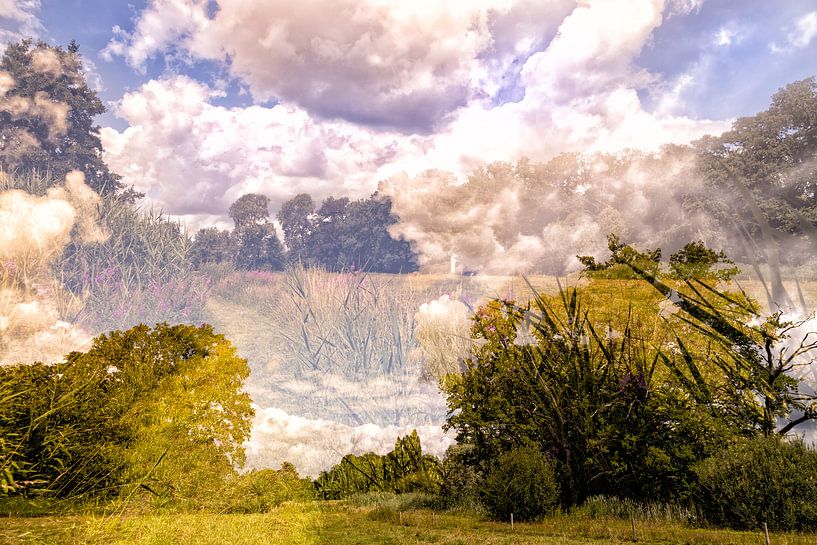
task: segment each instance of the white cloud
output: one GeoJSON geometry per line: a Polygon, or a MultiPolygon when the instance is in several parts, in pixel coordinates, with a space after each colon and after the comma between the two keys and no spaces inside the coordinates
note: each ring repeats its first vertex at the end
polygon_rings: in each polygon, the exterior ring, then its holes
{"type": "Polygon", "coordinates": [[[4,44],[22,39],[26,37],[36,37],[40,35],[43,30],[42,24],[36,15],[41,6],[40,0],[0,0],[0,44],[4,44]]]}
{"type": "Polygon", "coordinates": [[[714,44],[718,46],[727,46],[731,45],[736,36],[736,30],[726,27],[721,27],[716,34],[714,40],[714,44]]]}
{"type": "Polygon", "coordinates": [[[803,16],[796,22],[795,29],[788,36],[789,42],[793,47],[802,48],[808,46],[817,34],[817,11],[813,11],[803,16]]]}
{"type": "MultiPolygon", "coordinates": [[[[449,124],[424,137],[373,127],[366,121],[327,121],[310,109],[309,97],[283,101],[274,107],[225,108],[211,104],[219,91],[181,75],[151,81],[124,97],[117,111],[131,126],[123,132],[103,128],[103,141],[110,166],[169,213],[202,220],[224,213],[231,202],[245,192],[261,192],[272,198],[274,206],[297,193],[308,192],[319,198],[332,194],[364,196],[373,191],[379,181],[405,171],[409,181],[429,168],[447,170],[460,180],[475,167],[496,160],[512,160],[521,155],[543,161],[563,151],[617,151],[628,147],[654,149],[667,142],[681,143],[728,128],[728,122],[699,120],[673,115],[689,82],[682,78],[672,83],[661,106],[651,113],[642,106],[638,92],[661,82],[657,77],[635,66],[635,59],[674,4],[666,6],[659,0],[630,0],[626,2],[583,2],[549,30],[556,35],[549,43],[537,43],[532,21],[523,21],[515,6],[501,5],[487,19],[479,9],[473,17],[474,32],[495,32],[498,40],[470,65],[444,60],[451,57],[471,59],[484,40],[474,35],[459,46],[442,44],[442,49],[415,48],[415,39],[401,36],[415,32],[432,41],[463,24],[463,13],[454,11],[441,26],[421,25],[419,17],[435,18],[432,8],[394,8],[389,2],[363,3],[349,22],[350,27],[375,25],[365,54],[376,55],[392,40],[394,52],[382,59],[392,70],[348,67],[324,75],[319,69],[337,53],[326,41],[331,28],[337,29],[332,39],[349,47],[354,60],[364,54],[349,44],[345,25],[318,26],[323,19],[316,4],[309,4],[303,13],[285,15],[279,24],[299,29],[299,37],[266,33],[263,41],[271,73],[288,70],[297,58],[305,64],[282,86],[294,85],[326,95],[326,101],[342,100],[328,91],[358,84],[370,94],[355,107],[377,110],[391,101],[398,87],[407,102],[445,81],[463,81],[489,90],[451,113],[449,124]],[[523,94],[516,100],[497,105],[489,96],[502,86],[496,80],[500,73],[515,74],[523,94]],[[371,9],[400,27],[400,36],[372,21],[371,9]],[[509,73],[509,51],[519,51],[519,65],[509,73]]],[[[262,31],[250,25],[241,39],[219,33],[250,17],[258,20],[256,26],[270,30],[270,14],[279,8],[224,1],[214,19],[191,17],[184,9],[205,10],[200,4],[176,0],[151,6],[141,19],[149,29],[163,21],[157,14],[168,5],[168,19],[187,18],[208,32],[184,35],[185,48],[202,56],[215,55],[234,39],[231,71],[241,73],[256,94],[280,84],[262,70],[262,56],[249,42],[262,31]]],[[[152,33],[138,29],[128,38],[130,61],[136,63],[162,50],[169,38],[166,29],[152,33]]],[[[526,242],[520,238],[519,252],[525,254],[526,242]]],[[[484,11],[488,4],[473,4],[484,11]]]]}
{"type": "Polygon", "coordinates": [[[125,95],[118,107],[118,114],[129,122],[130,127],[121,132],[108,128],[101,130],[106,159],[114,171],[123,175],[126,183],[147,194],[153,202],[171,214],[223,215],[234,199],[247,192],[259,192],[268,195],[275,205],[299,192],[308,192],[318,197],[341,193],[365,197],[375,185],[374,179],[393,173],[391,163],[399,160],[405,149],[417,149],[422,139],[387,133],[375,134],[346,123],[319,123],[294,106],[226,108],[209,103],[219,93],[187,77],[175,76],[166,79],[150,81],[136,91],[125,95]]]}
{"type": "Polygon", "coordinates": [[[785,45],[781,45],[776,42],[769,43],[770,51],[777,54],[788,53],[796,49],[801,49],[807,47],[817,36],[817,11],[813,11],[805,14],[798,18],[794,25],[788,28],[786,35],[786,41],[785,45]]]}
{"type": "Polygon", "coordinates": [[[423,452],[442,458],[447,447],[453,443],[452,433],[445,433],[439,425],[382,426],[371,423],[353,426],[327,420],[307,418],[290,414],[280,408],[257,408],[251,439],[245,446],[248,467],[277,467],[286,460],[293,463],[301,474],[316,477],[321,471],[329,469],[349,453],[360,455],[369,452],[385,454],[393,449],[396,439],[409,434],[416,429],[421,439],[423,452]]]}
{"type": "Polygon", "coordinates": [[[382,127],[396,127],[409,132],[427,132],[447,121],[448,115],[485,91],[497,90],[513,54],[527,54],[525,45],[535,43],[543,31],[557,24],[572,1],[516,2],[509,0],[479,0],[458,3],[406,2],[399,0],[343,0],[302,2],[296,5],[285,1],[257,2],[222,0],[214,16],[207,16],[207,2],[195,0],[153,1],[141,14],[132,33],[119,30],[104,52],[108,56],[123,55],[130,64],[141,69],[148,58],[172,50],[197,58],[227,62],[231,75],[245,82],[258,101],[274,99],[298,105],[316,116],[382,127]],[[493,39],[493,28],[500,34],[510,26],[520,34],[516,43],[493,39]],[[527,16],[537,19],[520,22],[521,6],[527,16]],[[480,63],[483,54],[495,62],[480,63]]]}

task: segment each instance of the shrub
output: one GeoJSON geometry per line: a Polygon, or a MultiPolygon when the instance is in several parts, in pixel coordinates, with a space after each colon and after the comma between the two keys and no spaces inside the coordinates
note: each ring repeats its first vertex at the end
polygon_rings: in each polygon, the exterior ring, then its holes
{"type": "Polygon", "coordinates": [[[770,528],[778,530],[812,530],[817,528],[817,452],[805,446],[802,441],[787,442],[776,437],[759,437],[732,446],[698,464],[695,468],[699,481],[698,503],[703,515],[711,522],[739,529],[758,529],[765,521],[770,528]]]}
{"type": "Polygon", "coordinates": [[[537,520],[554,511],[558,500],[558,488],[551,460],[534,444],[506,452],[499,456],[494,467],[490,470],[486,479],[483,495],[483,500],[491,515],[499,520],[507,520],[512,513],[516,520],[525,521],[537,520]]]}
{"type": "Polygon", "coordinates": [[[267,469],[250,471],[235,477],[227,495],[223,498],[226,503],[225,508],[227,512],[238,513],[262,513],[267,512],[287,501],[302,501],[314,499],[316,495],[315,487],[310,479],[300,477],[292,464],[285,462],[279,470],[267,469]]]}

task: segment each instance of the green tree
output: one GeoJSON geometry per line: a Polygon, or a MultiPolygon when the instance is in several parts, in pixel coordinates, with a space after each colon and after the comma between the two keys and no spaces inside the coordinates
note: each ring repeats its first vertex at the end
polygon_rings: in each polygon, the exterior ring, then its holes
{"type": "Polygon", "coordinates": [[[235,231],[234,236],[237,240],[237,252],[235,256],[235,264],[237,268],[245,270],[283,270],[285,263],[284,251],[273,225],[269,223],[249,224],[235,231]]]}
{"type": "Polygon", "coordinates": [[[222,231],[215,227],[202,228],[196,233],[191,250],[191,257],[193,266],[198,269],[204,264],[209,263],[213,263],[234,262],[237,250],[235,239],[230,231],[222,231]]]}
{"type": "Polygon", "coordinates": [[[714,197],[719,194],[728,195],[729,224],[737,218],[752,235],[759,233],[764,216],[771,228],[786,233],[801,233],[817,222],[817,92],[817,81],[812,77],[790,84],[776,92],[768,109],[753,116],[739,118],[733,124],[731,130],[717,137],[707,136],[695,143],[700,171],[712,188],[705,198],[710,202],[702,204],[710,209],[725,201],[714,197]],[[761,212],[761,218],[751,210],[756,207],[761,212]]]}
{"type": "Polygon", "coordinates": [[[12,472],[17,492],[64,496],[83,494],[110,495],[130,486],[141,486],[155,494],[195,500],[216,491],[244,461],[243,442],[248,438],[253,412],[248,395],[242,389],[250,369],[227,340],[207,326],[157,324],[153,329],[143,325],[97,337],[89,351],[70,353],[63,364],[0,367],[0,385],[19,392],[19,396],[5,400],[0,425],[5,439],[0,457],[0,472],[12,472]]]}
{"type": "Polygon", "coordinates": [[[751,440],[739,441],[695,466],[698,482],[697,506],[710,522],[737,529],[754,530],[760,529],[765,522],[772,529],[787,531],[813,531],[817,526],[817,452],[807,446],[800,440],[791,441],[777,437],[758,437],[751,440]]]}
{"type": "Polygon", "coordinates": [[[260,225],[268,222],[269,214],[269,198],[262,195],[250,193],[242,195],[229,207],[229,215],[233,219],[236,231],[252,225],[260,225]]]}
{"type": "Polygon", "coordinates": [[[229,214],[236,225],[232,235],[235,246],[234,260],[237,268],[247,270],[282,270],[285,263],[284,251],[274,226],[268,221],[269,215],[269,198],[265,196],[256,194],[244,194],[229,207],[229,214]]]}
{"type": "Polygon", "coordinates": [[[288,249],[288,255],[291,262],[304,261],[308,259],[307,250],[307,241],[313,230],[313,224],[314,204],[312,198],[307,194],[299,194],[283,204],[277,216],[284,234],[284,239],[288,249]]]}
{"type": "Polygon", "coordinates": [[[511,302],[494,302],[476,312],[472,334],[483,341],[464,365],[464,371],[445,380],[450,415],[447,425],[456,430],[459,443],[471,446],[470,461],[480,473],[489,473],[495,460],[504,453],[532,443],[553,457],[565,506],[579,504],[589,496],[601,494],[665,500],[676,499],[690,492],[691,465],[713,451],[728,430],[686,399],[675,385],[658,378],[659,352],[648,345],[633,324],[627,324],[621,334],[603,333],[592,323],[575,290],[562,292],[559,303],[554,306],[546,297],[536,296],[532,309],[521,308],[511,302]]]}
{"type": "Polygon", "coordinates": [[[686,280],[694,278],[728,281],[740,272],[738,268],[734,266],[734,262],[722,251],[717,252],[706,247],[703,241],[695,241],[687,244],[680,250],[670,256],[669,263],[672,274],[675,278],[686,280]]]}
{"type": "Polygon", "coordinates": [[[346,199],[327,199],[315,215],[312,233],[307,239],[306,253],[312,258],[313,262],[329,270],[341,270],[351,268],[375,272],[402,273],[412,272],[418,269],[417,258],[407,240],[393,238],[387,229],[399,219],[391,212],[392,204],[390,199],[374,194],[370,198],[351,202],[346,199]]]}
{"type": "MultiPolygon", "coordinates": [[[[99,135],[99,126],[94,124],[94,117],[105,112],[105,107],[85,80],[78,46],[72,41],[67,50],[41,42],[33,43],[30,39],[7,45],[0,64],[0,68],[7,87],[0,111],[0,165],[5,171],[32,170],[50,174],[52,179],[60,181],[69,171],[78,170],[84,172],[86,183],[101,194],[112,194],[122,188],[119,176],[111,172],[102,159],[102,147],[99,135]]],[[[136,194],[130,193],[131,201],[136,194]]]]}

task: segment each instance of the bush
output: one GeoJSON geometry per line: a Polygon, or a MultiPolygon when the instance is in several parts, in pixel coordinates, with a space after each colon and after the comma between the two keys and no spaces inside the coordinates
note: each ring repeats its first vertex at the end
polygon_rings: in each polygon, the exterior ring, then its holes
{"type": "Polygon", "coordinates": [[[500,455],[495,465],[488,473],[483,494],[483,500],[491,515],[499,520],[508,520],[512,513],[516,520],[525,521],[537,520],[554,511],[558,501],[558,488],[551,461],[537,446],[531,445],[509,451],[500,455]]]}
{"type": "Polygon", "coordinates": [[[805,446],[802,441],[787,442],[776,437],[766,438],[760,437],[749,441],[741,442],[699,463],[695,468],[699,481],[698,503],[703,515],[712,523],[729,526],[736,529],[758,529],[766,522],[772,530],[812,530],[817,528],[817,452],[805,446]]]}
{"type": "Polygon", "coordinates": [[[253,470],[235,477],[228,494],[223,498],[226,504],[224,510],[233,513],[265,513],[287,501],[305,501],[315,499],[316,495],[315,487],[310,479],[300,477],[292,464],[285,462],[279,470],[268,469],[260,470],[253,470]]]}

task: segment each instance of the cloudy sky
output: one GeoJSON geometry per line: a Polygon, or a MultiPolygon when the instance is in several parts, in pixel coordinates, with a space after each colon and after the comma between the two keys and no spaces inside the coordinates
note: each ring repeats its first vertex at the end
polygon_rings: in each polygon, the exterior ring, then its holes
{"type": "Polygon", "coordinates": [[[195,226],[224,220],[227,206],[244,192],[259,192],[270,196],[274,213],[280,203],[295,194],[367,196],[386,178],[407,179],[431,168],[462,176],[481,163],[527,156],[542,161],[562,151],[654,148],[665,142],[687,142],[707,133],[720,133],[737,117],[763,110],[778,87],[817,73],[817,3],[813,0],[477,0],[413,2],[402,0],[150,0],[0,0],[0,42],[31,36],[64,46],[73,38],[80,44],[90,81],[110,108],[99,120],[110,166],[167,213],[184,217],[195,226]]]}

